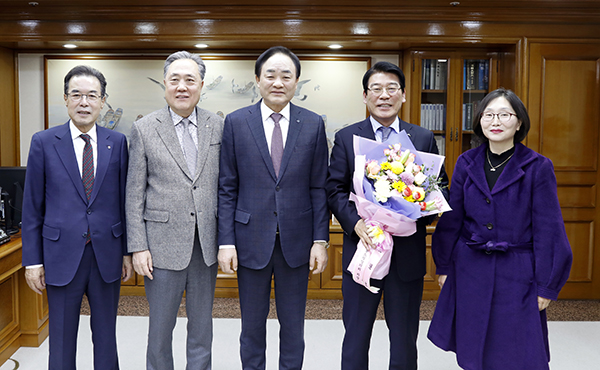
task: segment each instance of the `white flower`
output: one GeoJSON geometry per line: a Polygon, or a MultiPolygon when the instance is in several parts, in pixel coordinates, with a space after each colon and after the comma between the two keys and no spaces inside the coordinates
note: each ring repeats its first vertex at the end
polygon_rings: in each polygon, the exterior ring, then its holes
{"type": "Polygon", "coordinates": [[[415,184],[419,185],[420,186],[427,178],[427,176],[421,172],[419,172],[414,176],[414,180],[415,184]]]}
{"type": "Polygon", "coordinates": [[[380,178],[375,182],[374,186],[374,190],[375,190],[374,194],[378,202],[379,202],[383,203],[387,201],[390,196],[391,198],[391,191],[390,184],[387,180],[380,178]]]}

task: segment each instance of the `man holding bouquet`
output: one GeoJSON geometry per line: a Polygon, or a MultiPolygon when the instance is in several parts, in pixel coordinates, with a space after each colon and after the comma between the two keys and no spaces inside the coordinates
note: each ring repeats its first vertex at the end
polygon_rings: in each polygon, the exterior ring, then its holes
{"type": "MultiPolygon", "coordinates": [[[[363,78],[363,96],[370,115],[366,120],[356,123],[337,132],[331,156],[327,184],[328,205],[344,229],[343,254],[343,274],[342,291],[344,299],[343,314],[345,333],[342,350],[342,370],[368,369],[368,355],[372,330],[381,296],[384,291],[384,308],[386,321],[390,334],[390,369],[417,369],[417,352],[416,343],[419,325],[419,312],[423,289],[423,278],[426,272],[426,225],[434,220],[434,216],[419,218],[416,222],[416,233],[406,237],[393,237],[393,251],[388,275],[380,280],[371,279],[370,285],[380,289],[376,294],[354,281],[348,267],[356,251],[359,240],[367,248],[374,248],[364,219],[359,216],[355,203],[350,201],[350,194],[354,192],[353,177],[355,166],[355,157],[353,141],[354,135],[381,142],[398,143],[402,129],[406,132],[416,150],[437,154],[438,149],[432,132],[419,126],[399,120],[398,115],[405,100],[405,76],[398,66],[388,62],[379,62],[366,72],[363,78]]],[[[445,188],[448,184],[448,178],[442,166],[439,186],[445,188]]]]}

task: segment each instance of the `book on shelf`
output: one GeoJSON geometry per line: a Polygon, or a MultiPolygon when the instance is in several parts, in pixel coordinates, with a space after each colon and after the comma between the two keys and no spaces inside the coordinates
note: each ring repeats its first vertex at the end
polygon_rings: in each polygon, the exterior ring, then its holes
{"type": "Polygon", "coordinates": [[[439,154],[445,156],[445,137],[441,135],[435,135],[434,137],[437,145],[439,154]]]}
{"type": "Polygon", "coordinates": [[[446,108],[445,104],[427,104],[423,103],[425,104],[421,104],[421,116],[420,123],[421,127],[431,130],[444,130],[445,124],[445,120],[446,108]]]}
{"type": "Polygon", "coordinates": [[[463,90],[487,90],[489,85],[489,60],[465,60],[463,67],[463,90]]]}
{"type": "Polygon", "coordinates": [[[473,113],[473,103],[464,103],[463,106],[463,112],[462,129],[465,130],[471,130],[473,129],[472,125],[473,113]]]}
{"type": "Polygon", "coordinates": [[[447,73],[448,65],[447,60],[428,59],[424,59],[422,63],[422,90],[447,90],[447,73]]]}
{"type": "Polygon", "coordinates": [[[423,66],[422,75],[423,79],[422,84],[422,90],[429,90],[430,88],[429,82],[430,76],[430,64],[431,60],[427,59],[424,59],[422,64],[423,66]]]}

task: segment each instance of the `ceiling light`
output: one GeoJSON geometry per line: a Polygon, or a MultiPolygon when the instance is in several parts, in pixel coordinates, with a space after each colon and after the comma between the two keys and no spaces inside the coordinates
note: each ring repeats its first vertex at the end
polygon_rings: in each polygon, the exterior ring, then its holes
{"type": "Polygon", "coordinates": [[[72,49],[77,48],[77,45],[73,44],[64,44],[63,47],[65,48],[72,49]]]}
{"type": "Polygon", "coordinates": [[[209,46],[208,44],[200,43],[193,45],[197,48],[208,48],[209,46]]]}
{"type": "Polygon", "coordinates": [[[332,44],[328,46],[331,49],[339,49],[343,48],[343,46],[339,44],[332,44]]]}

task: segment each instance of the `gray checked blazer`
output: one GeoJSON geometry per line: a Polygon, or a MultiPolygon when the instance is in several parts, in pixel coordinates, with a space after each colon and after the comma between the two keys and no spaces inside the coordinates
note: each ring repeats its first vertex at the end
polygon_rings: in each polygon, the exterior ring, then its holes
{"type": "Polygon", "coordinates": [[[132,253],[145,250],[150,250],[154,267],[171,270],[181,270],[187,267],[191,258],[194,242],[194,234],[197,227],[205,263],[210,266],[217,261],[217,212],[219,163],[223,125],[223,119],[212,113],[197,107],[198,127],[198,153],[195,176],[191,177],[168,107],[145,116],[133,124],[129,149],[129,168],[126,191],[126,212],[128,251],[132,253]]]}

